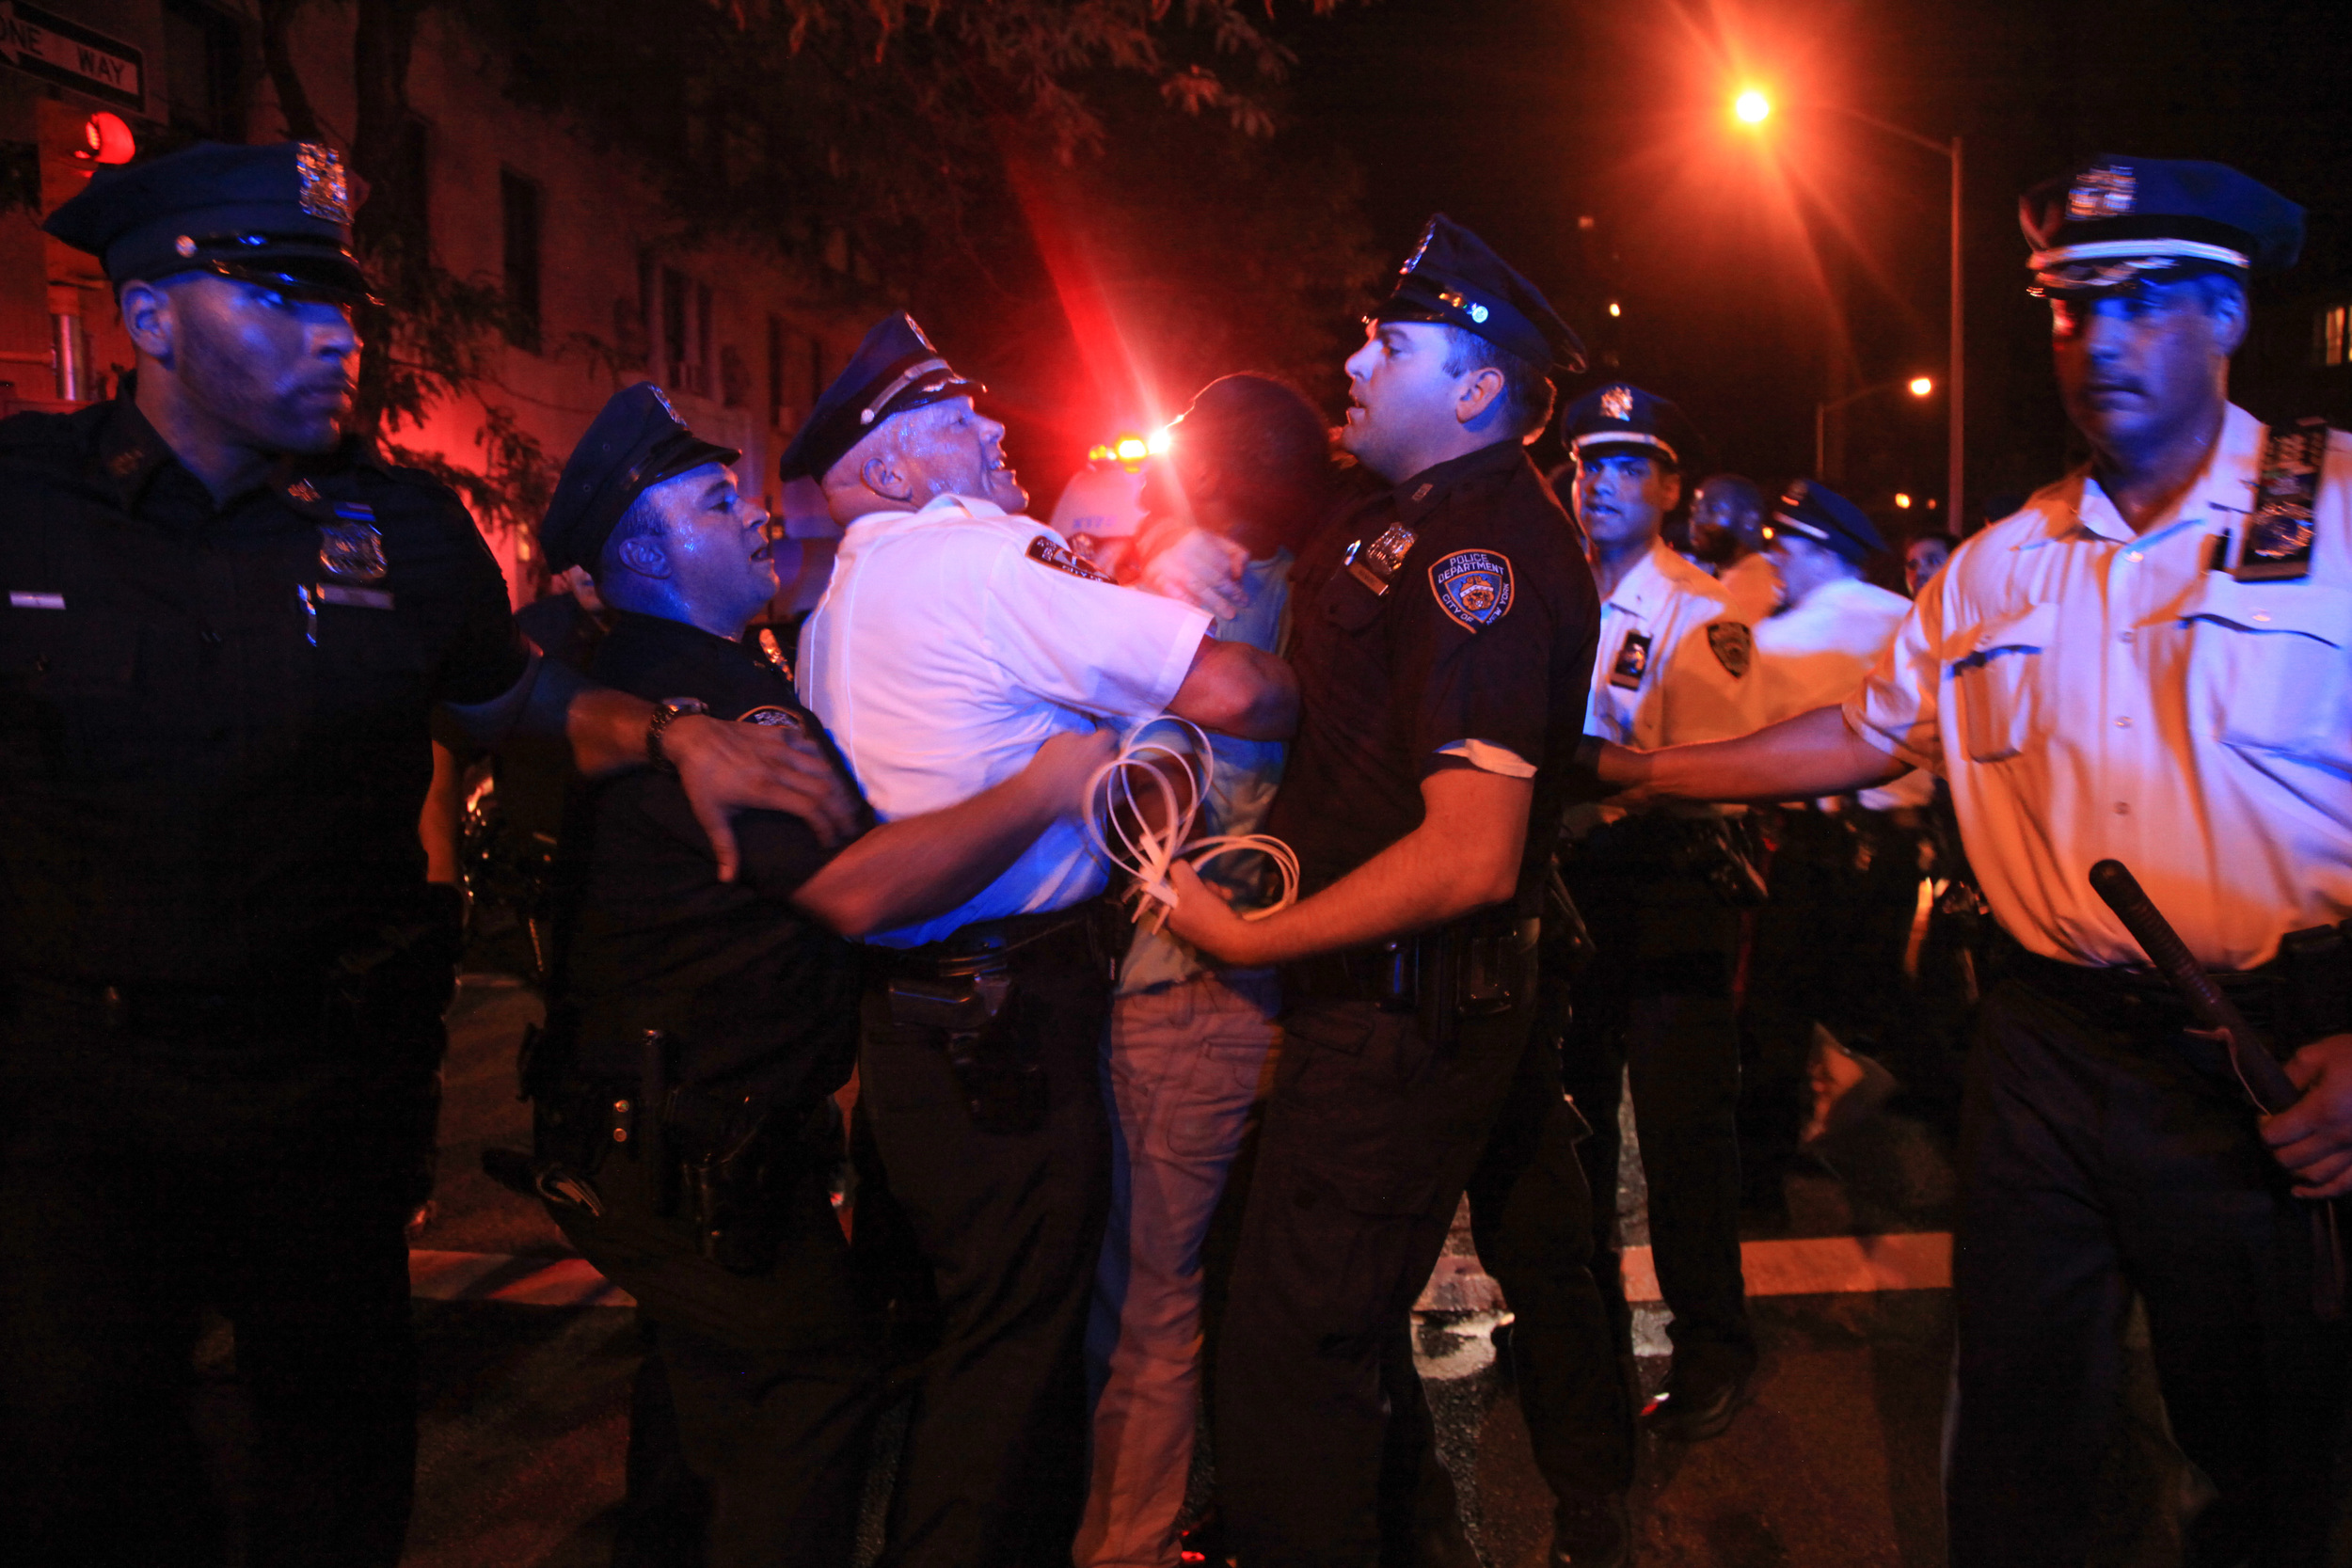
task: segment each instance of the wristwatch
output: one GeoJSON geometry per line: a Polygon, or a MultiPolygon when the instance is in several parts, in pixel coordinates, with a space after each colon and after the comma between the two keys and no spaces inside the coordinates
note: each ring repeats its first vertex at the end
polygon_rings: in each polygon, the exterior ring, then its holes
{"type": "Polygon", "coordinates": [[[706,715],[709,712],[707,703],[690,697],[665,699],[658,704],[646,733],[645,748],[648,764],[656,770],[675,774],[676,770],[675,765],[666,754],[663,744],[663,735],[668,726],[681,717],[706,715]]]}

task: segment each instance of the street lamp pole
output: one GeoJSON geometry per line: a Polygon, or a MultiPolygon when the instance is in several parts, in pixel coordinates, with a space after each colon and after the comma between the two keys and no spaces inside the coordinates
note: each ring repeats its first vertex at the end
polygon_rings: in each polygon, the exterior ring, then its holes
{"type": "MultiPolygon", "coordinates": [[[[1831,103],[1822,105],[1947,158],[1950,168],[1949,199],[1950,343],[1947,374],[1947,483],[1946,526],[1956,537],[1963,531],[1964,486],[1964,278],[1963,231],[1963,150],[1962,137],[1956,134],[1946,144],[1848,105],[1831,103]]],[[[1734,107],[1739,118],[1751,125],[1760,124],[1772,109],[1762,93],[1750,89],[1734,107]]],[[[1816,470],[1820,470],[1824,449],[1822,423],[1825,412],[1853,399],[1817,406],[1816,470]]]]}

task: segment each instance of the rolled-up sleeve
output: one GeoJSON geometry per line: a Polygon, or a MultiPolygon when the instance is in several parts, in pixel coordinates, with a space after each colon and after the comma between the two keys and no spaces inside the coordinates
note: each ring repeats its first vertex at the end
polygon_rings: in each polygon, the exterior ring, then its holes
{"type": "Polygon", "coordinates": [[[1940,596],[1918,600],[1862,687],[1844,703],[1842,710],[1846,723],[1861,739],[1914,766],[1943,773],[1944,764],[1939,700],[1942,670],[1942,603],[1940,596]]]}

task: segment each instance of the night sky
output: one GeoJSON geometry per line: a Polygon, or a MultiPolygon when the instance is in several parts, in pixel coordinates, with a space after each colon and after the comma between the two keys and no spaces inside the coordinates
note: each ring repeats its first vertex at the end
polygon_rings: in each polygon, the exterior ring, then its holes
{"type": "Polygon", "coordinates": [[[1401,258],[1428,212],[1442,210],[1477,230],[1549,293],[1619,375],[1682,402],[1715,446],[1715,462],[1772,484],[1811,467],[1815,402],[1922,372],[1939,383],[1926,404],[1895,390],[1854,404],[1842,487],[1877,511],[1899,490],[1943,492],[1948,162],[1836,112],[1848,105],[1936,140],[1965,137],[1970,508],[2055,479],[2075,456],[2048,381],[2046,308],[2026,296],[2014,200],[2021,188],[2091,151],[2206,157],[2236,165],[2313,210],[2304,266],[2256,292],[2256,340],[2237,366],[2237,396],[2265,418],[2352,413],[2344,372],[2327,383],[2307,367],[2311,309],[2331,291],[2352,295],[2345,214],[2352,182],[2352,5],[1990,1],[1598,6],[1503,0],[1384,0],[1286,26],[1299,59],[1287,131],[1304,156],[1352,159],[1364,174],[1365,208],[1381,249],[1401,258]],[[1729,119],[1730,95],[1751,81],[1772,95],[1776,111],[1758,135],[1729,119]]]}

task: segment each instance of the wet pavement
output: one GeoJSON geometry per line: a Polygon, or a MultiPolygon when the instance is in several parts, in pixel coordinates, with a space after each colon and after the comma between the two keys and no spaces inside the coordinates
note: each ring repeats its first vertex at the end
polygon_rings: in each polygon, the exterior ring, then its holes
{"type": "MultiPolygon", "coordinates": [[[[1753,1402],[1721,1439],[1688,1449],[1645,1442],[1635,1507],[1644,1568],[1930,1568],[1944,1561],[1936,1458],[1951,1350],[1946,1219],[1951,1177],[1940,1136],[1898,1114],[1849,1134],[1823,1164],[1788,1179],[1788,1219],[1751,1232],[1749,1275],[1753,1303],[1763,1354],[1753,1402]]],[[[492,976],[469,976],[454,1009],[437,1213],[415,1242],[425,1390],[418,1508],[406,1562],[421,1568],[602,1568],[621,1490],[628,1383],[638,1355],[633,1310],[611,1302],[537,1207],[482,1175],[482,1149],[528,1146],[528,1109],[514,1098],[514,1045],[538,1007],[530,990],[492,976]]],[[[1548,1547],[1549,1500],[1532,1465],[1525,1430],[1489,1335],[1507,1308],[1477,1268],[1463,1227],[1424,1300],[1417,1349],[1470,1536],[1490,1568],[1535,1568],[1548,1547]]],[[[2102,1564],[2153,1568],[2179,1560],[2172,1531],[2150,1499],[2180,1496],[2182,1478],[2161,1437],[2161,1416],[2144,1387],[2135,1393],[2136,1440],[2111,1468],[2119,1522],[2102,1564]]],[[[1653,1388],[1664,1376],[1663,1310],[1652,1302],[1638,1310],[1644,1380],[1653,1388]]],[[[1645,1242],[1637,1144],[1630,1137],[1621,1201],[1629,1243],[1645,1242]]],[[[1642,1257],[1628,1271],[1641,1294],[1642,1257]]]]}

